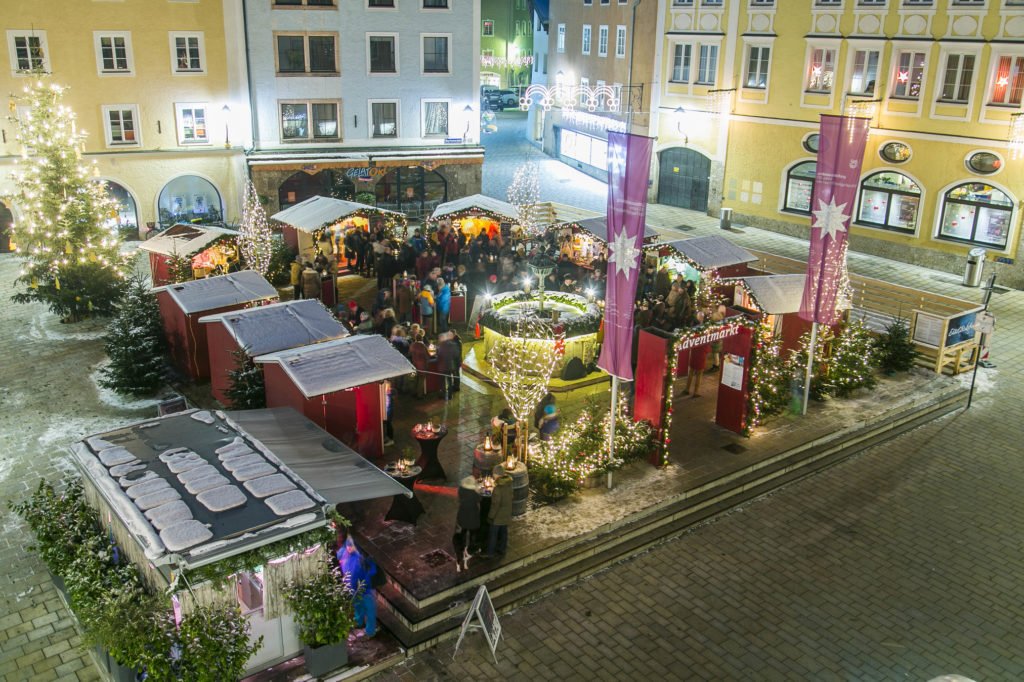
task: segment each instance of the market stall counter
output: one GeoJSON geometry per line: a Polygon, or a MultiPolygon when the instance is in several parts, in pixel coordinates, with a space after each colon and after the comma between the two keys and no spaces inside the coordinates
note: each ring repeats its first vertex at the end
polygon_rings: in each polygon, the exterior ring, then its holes
{"type": "Polygon", "coordinates": [[[176,224],[152,238],[140,243],[139,249],[148,253],[153,287],[174,283],[173,262],[175,258],[187,258],[191,269],[187,279],[199,279],[215,272],[227,273],[230,267],[239,260],[237,241],[239,233],[234,230],[213,226],[189,224],[176,224]]]}

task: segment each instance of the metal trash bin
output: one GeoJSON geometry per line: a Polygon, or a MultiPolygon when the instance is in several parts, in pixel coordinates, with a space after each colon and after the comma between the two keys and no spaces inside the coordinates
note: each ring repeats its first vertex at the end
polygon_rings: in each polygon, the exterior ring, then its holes
{"type": "Polygon", "coordinates": [[[985,248],[973,248],[968,252],[962,284],[969,287],[979,287],[981,283],[986,253],[985,248]]]}
{"type": "Polygon", "coordinates": [[[731,228],[731,224],[733,209],[729,208],[722,207],[720,210],[720,229],[727,230],[731,228]]]}

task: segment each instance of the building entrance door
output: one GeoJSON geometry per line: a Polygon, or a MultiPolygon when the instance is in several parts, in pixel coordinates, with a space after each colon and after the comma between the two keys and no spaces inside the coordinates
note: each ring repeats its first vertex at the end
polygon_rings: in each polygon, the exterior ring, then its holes
{"type": "Polygon", "coordinates": [[[669,148],[659,153],[660,164],[658,198],[659,203],[703,212],[707,210],[710,169],[710,159],[696,151],[684,148],[669,148]]]}

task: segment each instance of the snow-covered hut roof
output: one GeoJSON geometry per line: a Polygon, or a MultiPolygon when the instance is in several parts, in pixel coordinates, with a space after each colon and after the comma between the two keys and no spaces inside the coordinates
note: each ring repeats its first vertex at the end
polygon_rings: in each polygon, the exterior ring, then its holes
{"type": "Polygon", "coordinates": [[[278,292],[263,276],[253,270],[245,270],[229,274],[156,287],[152,291],[165,291],[187,315],[234,305],[260,301],[277,297],[278,292]]]}
{"type": "MultiPolygon", "coordinates": [[[[604,243],[608,243],[609,239],[608,232],[607,215],[573,221],[563,224],[563,227],[568,226],[579,227],[592,235],[604,243]]],[[[644,241],[658,237],[658,233],[648,225],[644,225],[644,241]]]]}
{"type": "Polygon", "coordinates": [[[676,251],[684,258],[692,262],[698,269],[705,270],[758,261],[757,257],[745,249],[718,235],[710,235],[669,242],[667,245],[676,251]]]}
{"type": "Polygon", "coordinates": [[[407,219],[403,213],[383,209],[359,203],[323,196],[314,196],[279,212],[270,217],[307,233],[314,233],[326,225],[338,222],[350,216],[367,212],[371,213],[392,214],[403,224],[407,219]]]}
{"type": "Polygon", "coordinates": [[[271,363],[279,364],[291,380],[307,398],[334,392],[414,372],[414,366],[385,339],[378,335],[355,335],[341,339],[255,357],[253,361],[260,364],[271,363]]]}
{"type": "Polygon", "coordinates": [[[73,461],[128,530],[154,565],[200,566],[265,544],[325,525],[325,508],[340,501],[355,501],[409,492],[399,483],[290,408],[238,412],[189,411],[149,420],[86,438],[72,446],[73,461]],[[310,484],[293,467],[292,462],[318,484],[310,484]],[[323,472],[311,466],[310,462],[322,462],[323,472]],[[339,479],[353,481],[339,490],[339,479]]]}
{"type": "MultiPolygon", "coordinates": [[[[781,314],[794,313],[799,311],[806,279],[806,274],[774,274],[770,275],[737,278],[745,287],[750,294],[761,311],[768,314],[781,314]]],[[[844,297],[836,297],[836,305],[849,307],[849,300],[844,297]]],[[[727,279],[724,283],[731,281],[727,279]]]]}
{"type": "Polygon", "coordinates": [[[187,257],[200,253],[215,243],[225,238],[234,238],[239,235],[237,231],[219,227],[189,224],[176,224],[151,239],[141,242],[139,246],[140,250],[167,256],[177,255],[187,257]]]}
{"type": "Polygon", "coordinates": [[[320,301],[313,299],[303,299],[205,316],[199,319],[199,323],[222,323],[239,347],[245,349],[250,357],[345,337],[348,333],[344,326],[329,312],[320,301]]]}
{"type": "Polygon", "coordinates": [[[464,197],[438,205],[431,216],[429,221],[439,221],[450,215],[464,214],[475,209],[482,214],[486,214],[500,221],[514,223],[518,221],[516,208],[507,202],[480,194],[475,194],[470,196],[464,197]]]}

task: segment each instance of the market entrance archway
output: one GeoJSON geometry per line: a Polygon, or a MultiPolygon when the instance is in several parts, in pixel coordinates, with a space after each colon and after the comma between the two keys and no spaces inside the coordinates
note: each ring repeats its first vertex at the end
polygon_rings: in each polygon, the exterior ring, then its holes
{"type": "Polygon", "coordinates": [[[314,174],[299,171],[287,178],[278,188],[279,205],[282,210],[314,196],[328,196],[334,198],[351,201],[355,200],[356,188],[353,182],[340,171],[326,169],[314,174]]]}
{"type": "Polygon", "coordinates": [[[209,180],[195,175],[182,175],[168,182],[161,191],[158,200],[159,220],[162,230],[177,223],[197,223],[215,225],[223,225],[223,205],[220,192],[209,180]]]}
{"type": "Polygon", "coordinates": [[[709,158],[694,150],[683,148],[668,148],[659,153],[659,176],[658,203],[705,212],[707,208],[711,162],[709,158]]]}
{"type": "Polygon", "coordinates": [[[438,205],[447,201],[447,182],[444,177],[435,171],[427,170],[421,167],[399,167],[386,174],[376,185],[375,190],[377,201],[377,207],[402,212],[410,217],[423,218],[430,216],[438,205]]]}

